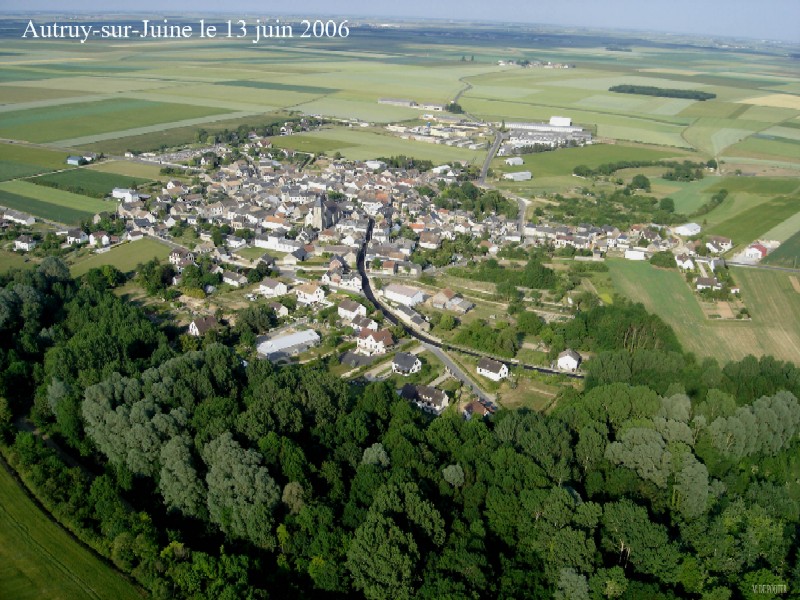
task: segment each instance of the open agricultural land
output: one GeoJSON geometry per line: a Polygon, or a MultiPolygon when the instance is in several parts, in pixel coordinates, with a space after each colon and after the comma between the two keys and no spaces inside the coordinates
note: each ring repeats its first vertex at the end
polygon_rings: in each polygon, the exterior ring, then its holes
{"type": "Polygon", "coordinates": [[[644,262],[614,260],[608,262],[614,289],[619,295],[644,304],[646,308],[662,317],[675,331],[684,349],[699,356],[714,356],[722,363],[740,359],[749,354],[758,355],[770,354],[783,360],[796,361],[800,353],[800,295],[792,287],[790,275],[786,273],[745,268],[732,269],[733,276],[741,287],[741,295],[752,316],[751,321],[725,321],[708,319],[703,313],[697,297],[680,273],[674,270],[659,270],[644,262]]]}
{"type": "Polygon", "coordinates": [[[13,209],[25,212],[41,218],[67,224],[75,224],[99,212],[115,210],[115,204],[98,199],[61,190],[35,184],[28,181],[15,180],[0,183],[0,205],[13,209]]]}
{"type": "Polygon", "coordinates": [[[4,467],[0,465],[0,597],[18,600],[69,600],[73,598],[83,598],[97,600],[138,600],[142,597],[134,587],[74,540],[58,525],[49,520],[26,495],[4,467]]]}

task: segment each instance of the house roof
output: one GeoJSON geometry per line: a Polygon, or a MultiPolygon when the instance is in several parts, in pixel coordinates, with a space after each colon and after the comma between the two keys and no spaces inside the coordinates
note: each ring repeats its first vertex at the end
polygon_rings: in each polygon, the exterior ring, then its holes
{"type": "Polygon", "coordinates": [[[416,364],[419,359],[416,355],[404,352],[398,352],[393,359],[393,364],[402,370],[410,370],[416,364]]]}
{"type": "Polygon", "coordinates": [[[340,302],[339,307],[343,310],[351,313],[357,311],[362,305],[352,300],[344,300],[340,302]]]}
{"type": "Polygon", "coordinates": [[[217,320],[212,316],[197,318],[192,321],[201,335],[205,333],[209,330],[217,326],[218,324],[217,320]]]}
{"type": "Polygon", "coordinates": [[[581,360],[581,356],[575,351],[571,349],[566,349],[558,355],[559,360],[560,359],[565,357],[569,357],[573,359],[578,362],[582,361],[581,360]]]}
{"type": "Polygon", "coordinates": [[[482,370],[488,371],[496,374],[500,373],[504,364],[498,361],[488,358],[483,357],[479,361],[477,367],[482,370]]]}
{"type": "Polygon", "coordinates": [[[394,344],[394,341],[390,332],[385,329],[374,331],[367,329],[362,329],[359,335],[359,339],[366,339],[371,337],[377,342],[383,342],[385,346],[390,346],[394,344]]]}

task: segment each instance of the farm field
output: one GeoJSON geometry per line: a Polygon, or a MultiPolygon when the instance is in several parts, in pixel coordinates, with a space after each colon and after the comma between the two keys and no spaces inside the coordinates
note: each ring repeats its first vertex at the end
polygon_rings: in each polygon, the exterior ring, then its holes
{"type": "Polygon", "coordinates": [[[92,102],[65,104],[55,107],[31,108],[27,110],[0,112],[0,136],[7,138],[35,142],[50,142],[130,129],[138,127],[161,124],[224,113],[225,109],[131,99],[110,99],[92,102]]]}
{"type": "Polygon", "coordinates": [[[57,169],[72,168],[66,165],[67,153],[19,144],[0,143],[0,182],[16,178],[27,177],[57,169]]]}
{"type": "Polygon", "coordinates": [[[87,167],[88,171],[94,171],[102,173],[108,173],[149,180],[157,180],[165,177],[160,175],[160,169],[159,165],[132,161],[122,160],[106,160],[87,167]]]}
{"type": "Polygon", "coordinates": [[[81,168],[68,171],[46,174],[30,178],[26,181],[42,186],[70,192],[95,198],[102,198],[110,194],[115,187],[126,188],[134,188],[150,181],[144,178],[137,178],[109,173],[105,173],[81,168]]]}
{"type": "Polygon", "coordinates": [[[800,266],[800,228],[798,228],[794,234],[782,243],[780,247],[771,253],[760,262],[769,265],[793,268],[800,266]]]}
{"type": "MultiPolygon", "coordinates": [[[[602,164],[621,161],[675,159],[679,160],[694,159],[693,155],[679,150],[657,148],[650,146],[642,146],[618,144],[593,144],[593,145],[575,148],[565,148],[554,151],[522,155],[525,169],[531,170],[534,178],[538,178],[562,176],[571,176],[575,166],[585,165],[591,168],[595,168],[602,164]]],[[[496,158],[492,165],[495,171],[508,172],[518,170],[522,167],[511,167],[504,164],[504,158],[496,158]]]]}
{"type": "Polygon", "coordinates": [[[41,186],[25,181],[16,181],[0,182],[0,205],[26,212],[41,218],[67,224],[76,224],[81,220],[103,211],[112,211],[116,209],[116,204],[85,196],[41,186]]]}
{"type": "Polygon", "coordinates": [[[74,598],[85,598],[95,600],[140,600],[141,596],[135,588],[86,549],[81,546],[57,525],[48,519],[20,488],[18,484],[4,468],[0,467],[0,597],[18,600],[70,600],[74,598]]]}
{"type": "Polygon", "coordinates": [[[337,127],[302,135],[273,138],[275,146],[313,152],[323,151],[329,154],[338,151],[347,158],[355,160],[362,160],[379,157],[387,157],[395,155],[405,155],[436,162],[448,162],[457,160],[479,164],[484,154],[478,151],[455,148],[444,145],[405,140],[370,128],[349,128],[337,127]]]}
{"type": "Polygon", "coordinates": [[[126,243],[115,247],[106,252],[98,254],[93,253],[70,266],[70,270],[73,276],[77,277],[92,269],[108,264],[115,266],[121,271],[126,273],[134,270],[138,264],[157,258],[163,261],[168,257],[170,251],[169,247],[156,241],[148,239],[143,239],[138,241],[126,243]]]}
{"type": "Polygon", "coordinates": [[[609,259],[611,281],[617,293],[634,301],[643,303],[648,310],[657,314],[673,327],[684,349],[700,356],[713,356],[722,363],[740,359],[749,354],[758,356],[770,354],[780,359],[795,361],[800,354],[800,295],[793,291],[787,274],[753,269],[735,268],[732,272],[735,280],[741,287],[743,300],[753,316],[752,321],[719,321],[706,319],[694,294],[678,271],[654,269],[649,263],[609,259]]]}
{"type": "Polygon", "coordinates": [[[707,233],[729,237],[736,245],[747,244],[761,237],[767,232],[800,212],[800,196],[785,196],[770,200],[743,211],[734,217],[718,223],[708,229],[707,233]]]}

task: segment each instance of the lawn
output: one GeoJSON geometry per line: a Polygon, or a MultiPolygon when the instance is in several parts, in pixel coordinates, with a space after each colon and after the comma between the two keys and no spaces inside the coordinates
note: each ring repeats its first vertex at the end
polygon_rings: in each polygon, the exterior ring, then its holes
{"type": "Polygon", "coordinates": [[[66,224],[77,224],[81,220],[103,211],[112,211],[116,210],[116,204],[85,196],[37,185],[24,181],[10,181],[0,183],[0,205],[26,212],[38,217],[66,224]]]}
{"type": "Polygon", "coordinates": [[[138,178],[84,169],[75,169],[67,171],[42,175],[28,179],[32,183],[50,188],[62,190],[77,194],[89,196],[93,198],[102,198],[110,194],[115,187],[124,188],[135,188],[150,181],[144,178],[138,178]]]}
{"type": "Polygon", "coordinates": [[[14,252],[0,250],[0,273],[4,272],[12,268],[20,268],[33,266],[35,263],[30,261],[26,262],[23,256],[14,252]]]}
{"type": "Polygon", "coordinates": [[[17,600],[70,600],[76,598],[87,598],[95,600],[141,600],[141,596],[135,588],[88,550],[80,545],[42,512],[29,498],[5,469],[0,466],[0,597],[17,600]]]}
{"type": "Polygon", "coordinates": [[[153,258],[157,258],[163,261],[167,258],[170,252],[169,247],[154,240],[144,239],[139,241],[127,243],[115,247],[104,253],[98,254],[94,253],[73,264],[70,269],[73,276],[79,276],[94,268],[107,264],[113,265],[121,271],[126,273],[134,271],[138,264],[146,262],[153,258]]]}
{"type": "Polygon", "coordinates": [[[92,102],[67,104],[59,106],[46,107],[0,113],[0,136],[7,138],[35,142],[50,142],[124,130],[220,114],[228,111],[223,109],[174,103],[156,102],[134,99],[111,99],[92,102]]]}
{"type": "Polygon", "coordinates": [[[769,354],[781,359],[797,361],[800,356],[800,295],[793,290],[787,274],[783,273],[738,268],[733,270],[734,279],[741,287],[743,300],[753,316],[752,321],[719,321],[706,319],[695,296],[679,272],[653,268],[649,263],[619,260],[609,260],[611,280],[617,293],[634,301],[643,303],[648,310],[658,315],[672,326],[685,350],[700,356],[713,356],[723,364],[732,360],[738,360],[749,354],[760,356],[769,354]]]}
{"type": "Polygon", "coordinates": [[[783,242],[780,247],[768,255],[762,262],[769,265],[796,268],[800,265],[800,228],[796,233],[783,242]]]}

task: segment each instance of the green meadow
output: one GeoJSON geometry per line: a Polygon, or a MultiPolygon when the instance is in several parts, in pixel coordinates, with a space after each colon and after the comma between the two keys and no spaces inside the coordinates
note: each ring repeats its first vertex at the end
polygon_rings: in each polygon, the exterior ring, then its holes
{"type": "Polygon", "coordinates": [[[170,251],[169,247],[156,241],[145,238],[141,240],[122,244],[102,253],[93,253],[81,259],[70,267],[71,272],[73,276],[79,276],[94,268],[109,264],[116,267],[121,271],[126,273],[134,271],[137,266],[154,258],[165,260],[168,256],[170,251]]]}
{"type": "Polygon", "coordinates": [[[76,224],[83,219],[90,217],[99,212],[116,210],[116,203],[108,202],[85,196],[37,185],[26,181],[15,180],[0,183],[0,205],[25,212],[41,218],[67,224],[76,224]]]}

